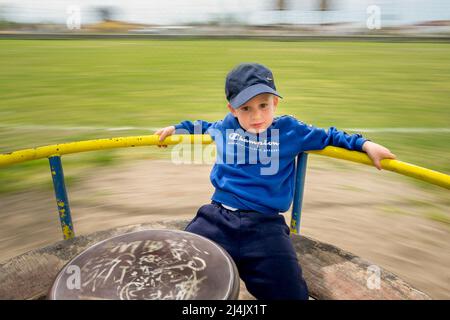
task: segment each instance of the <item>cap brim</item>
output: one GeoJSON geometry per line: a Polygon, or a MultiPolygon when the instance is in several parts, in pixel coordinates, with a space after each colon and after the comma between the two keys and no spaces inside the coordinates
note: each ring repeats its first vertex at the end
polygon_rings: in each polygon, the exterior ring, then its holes
{"type": "Polygon", "coordinates": [[[249,87],[243,90],[234,98],[229,101],[230,105],[235,109],[239,108],[241,106],[254,97],[260,94],[266,93],[270,93],[282,98],[275,90],[268,86],[264,84],[256,84],[254,85],[249,87]]]}

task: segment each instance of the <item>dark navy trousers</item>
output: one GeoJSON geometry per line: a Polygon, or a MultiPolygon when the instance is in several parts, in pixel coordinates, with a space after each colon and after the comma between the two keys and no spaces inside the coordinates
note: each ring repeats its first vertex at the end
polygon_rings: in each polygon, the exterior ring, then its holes
{"type": "Polygon", "coordinates": [[[308,290],[289,235],[290,231],[282,215],[269,215],[256,212],[230,211],[213,200],[212,203],[200,207],[195,217],[184,230],[209,238],[223,247],[230,255],[236,264],[241,278],[245,283],[248,291],[257,299],[268,299],[272,300],[287,299],[303,300],[308,299],[308,290]]]}

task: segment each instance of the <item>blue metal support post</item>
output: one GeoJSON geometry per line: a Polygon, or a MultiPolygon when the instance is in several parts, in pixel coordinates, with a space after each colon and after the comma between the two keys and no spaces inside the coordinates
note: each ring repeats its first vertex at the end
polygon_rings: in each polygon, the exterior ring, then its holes
{"type": "Polygon", "coordinates": [[[303,152],[297,156],[295,178],[294,197],[293,201],[293,205],[291,219],[290,228],[292,233],[296,234],[300,234],[300,226],[302,206],[304,190],[305,178],[306,173],[307,161],[308,154],[303,152]]]}
{"type": "Polygon", "coordinates": [[[49,159],[50,165],[57,205],[60,220],[64,239],[65,240],[73,238],[75,235],[73,227],[68,199],[64,180],[64,176],[61,159],[60,155],[50,156],[49,159]]]}

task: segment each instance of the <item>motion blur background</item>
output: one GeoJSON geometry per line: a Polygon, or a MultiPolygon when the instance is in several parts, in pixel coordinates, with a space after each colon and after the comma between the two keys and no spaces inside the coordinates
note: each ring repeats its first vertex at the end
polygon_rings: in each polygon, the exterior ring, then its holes
{"type": "MultiPolygon", "coordinates": [[[[227,113],[223,82],[228,71],[238,63],[252,61],[265,64],[273,70],[278,89],[284,97],[277,114],[290,114],[308,123],[321,127],[335,126],[350,133],[358,132],[392,150],[399,159],[450,174],[450,2],[443,0],[288,0],[258,1],[212,0],[136,1],[62,0],[22,1],[0,0],[0,152],[65,142],[108,137],[150,134],[160,127],[174,124],[187,119],[217,121],[227,113]]],[[[306,234],[342,247],[392,270],[435,298],[450,298],[450,219],[448,191],[406,178],[360,166],[311,156],[306,190],[302,231],[306,234]],[[325,203],[323,193],[331,196],[325,203]]],[[[208,201],[211,191],[208,179],[209,165],[170,166],[170,150],[151,147],[86,153],[63,157],[76,234],[80,234],[159,217],[193,216],[197,207],[208,201]],[[187,188],[181,177],[197,186],[187,188]]],[[[47,160],[43,159],[0,169],[0,261],[34,248],[55,242],[61,238],[47,160]]]]}
{"type": "MultiPolygon", "coordinates": [[[[8,0],[0,0],[3,20],[17,23],[66,24],[67,19],[66,12],[71,7],[79,7],[82,12],[82,24],[98,23],[103,20],[115,20],[141,24],[149,26],[165,26],[172,25],[183,26],[236,24],[244,26],[263,26],[285,24],[301,27],[315,27],[319,24],[334,24],[348,27],[352,32],[366,27],[367,11],[369,7],[376,6],[380,7],[383,27],[397,27],[405,29],[410,29],[416,26],[447,26],[450,13],[450,3],[445,0],[304,0],[250,0],[246,1],[232,0],[176,0],[168,1],[156,0],[148,1],[130,0],[125,3],[119,0],[81,0],[77,1],[57,0],[43,0],[38,2],[29,0],[16,1],[8,0]]],[[[334,32],[338,31],[334,25],[334,32]]]]}

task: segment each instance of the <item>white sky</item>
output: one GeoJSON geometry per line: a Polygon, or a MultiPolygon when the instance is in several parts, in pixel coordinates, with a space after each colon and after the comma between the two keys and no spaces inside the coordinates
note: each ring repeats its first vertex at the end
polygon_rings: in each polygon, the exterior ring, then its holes
{"type": "MultiPolygon", "coordinates": [[[[277,19],[277,13],[269,11],[276,0],[125,0],[18,0],[0,0],[0,15],[14,21],[23,22],[48,22],[65,23],[68,15],[67,8],[72,4],[80,7],[82,24],[99,20],[93,8],[101,6],[108,6],[115,7],[117,12],[114,18],[131,22],[155,24],[171,24],[208,21],[216,17],[230,16],[241,21],[254,24],[269,22],[277,19]]],[[[408,23],[427,20],[450,20],[450,0],[336,0],[332,1],[337,11],[327,13],[326,19],[334,21],[338,20],[365,23],[367,6],[374,4],[380,6],[384,22],[393,23],[408,23]]],[[[317,22],[320,13],[313,11],[316,0],[286,0],[289,7],[292,11],[284,14],[287,19],[292,22],[317,22]]]]}

